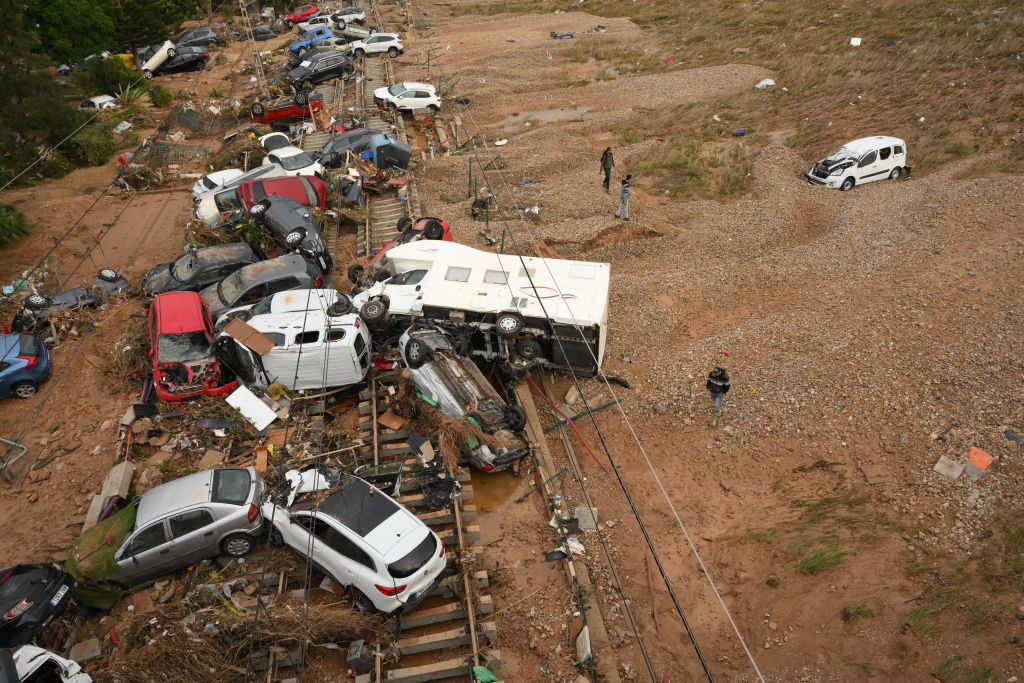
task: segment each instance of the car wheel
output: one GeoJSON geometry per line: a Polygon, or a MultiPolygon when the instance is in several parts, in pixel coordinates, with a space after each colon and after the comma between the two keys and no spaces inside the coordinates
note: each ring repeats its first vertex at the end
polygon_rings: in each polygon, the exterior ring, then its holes
{"type": "Polygon", "coordinates": [[[143,74],[144,78],[148,79],[152,79],[153,77],[151,70],[147,69],[143,69],[143,74]]]}
{"type": "Polygon", "coordinates": [[[294,22],[291,20],[286,20],[285,23],[286,27],[290,30],[294,27],[294,22]]]}
{"type": "Polygon", "coordinates": [[[516,350],[518,353],[524,360],[531,361],[535,359],[540,355],[542,350],[540,344],[535,339],[529,338],[523,338],[516,343],[516,350]]]}
{"type": "Polygon", "coordinates": [[[396,58],[399,53],[396,47],[390,47],[387,52],[388,56],[392,58],[396,58]]]}
{"type": "Polygon", "coordinates": [[[363,59],[365,56],[365,50],[361,48],[357,48],[354,52],[355,56],[360,59],[363,59]]]}
{"type": "Polygon", "coordinates": [[[852,189],[855,185],[855,181],[853,177],[849,177],[845,179],[840,187],[840,191],[848,191],[852,189]]]}
{"type": "Polygon", "coordinates": [[[287,234],[284,239],[285,244],[289,247],[295,247],[300,244],[306,235],[305,230],[299,229],[300,230],[295,230],[287,234]]]}
{"type": "Polygon", "coordinates": [[[353,284],[359,284],[365,275],[365,268],[360,264],[352,264],[347,271],[348,280],[353,284]]]}
{"type": "Polygon", "coordinates": [[[347,296],[343,294],[339,294],[337,300],[327,308],[327,314],[332,317],[337,317],[346,315],[352,312],[353,306],[351,299],[347,296]]]}
{"type": "Polygon", "coordinates": [[[36,395],[38,391],[38,385],[35,383],[27,380],[15,383],[11,388],[11,394],[20,399],[28,399],[36,395]]]}
{"type": "Polygon", "coordinates": [[[361,614],[374,614],[378,612],[370,599],[360,590],[354,587],[349,590],[349,596],[354,608],[361,614]]]}
{"type": "Polygon", "coordinates": [[[429,348],[424,342],[414,339],[409,342],[405,348],[406,364],[411,369],[416,369],[420,367],[429,360],[431,354],[429,348]]]}
{"type": "Polygon", "coordinates": [[[295,104],[300,107],[304,107],[308,104],[309,100],[309,96],[307,92],[300,90],[295,94],[294,100],[295,104]]]}
{"type": "Polygon", "coordinates": [[[265,203],[261,202],[254,205],[249,209],[249,213],[251,216],[258,217],[262,215],[266,210],[267,207],[265,203]]]}
{"type": "Polygon", "coordinates": [[[253,118],[261,118],[265,116],[266,112],[265,108],[263,104],[259,102],[254,102],[250,107],[250,113],[253,118]]]}
{"type": "Polygon", "coordinates": [[[506,414],[506,422],[510,431],[517,432],[523,430],[526,425],[526,412],[519,406],[511,405],[507,407],[506,414]]]}
{"type": "Polygon", "coordinates": [[[176,53],[176,49],[172,47],[167,50],[167,54],[168,58],[174,57],[176,53]]]}
{"type": "Polygon", "coordinates": [[[428,222],[423,231],[424,238],[430,240],[442,240],[444,236],[444,229],[440,222],[432,220],[428,222]]]}
{"type": "Polygon", "coordinates": [[[428,105],[428,110],[432,116],[436,115],[439,111],[439,107],[435,105],[428,105]]]}
{"type": "Polygon", "coordinates": [[[50,305],[50,298],[39,294],[32,294],[25,298],[24,306],[30,310],[42,310],[46,308],[50,305]]]}
{"type": "Polygon", "coordinates": [[[228,536],[222,541],[221,546],[222,551],[226,554],[233,557],[241,557],[247,555],[254,549],[255,545],[254,539],[249,535],[241,533],[236,533],[228,536]]]}
{"type": "Polygon", "coordinates": [[[360,315],[367,324],[374,324],[383,322],[388,310],[388,304],[384,301],[380,299],[374,299],[363,304],[360,310],[360,315]]]}
{"type": "Polygon", "coordinates": [[[282,548],[286,545],[282,534],[276,527],[272,527],[268,535],[268,538],[270,545],[276,548],[282,548]]]}
{"type": "Polygon", "coordinates": [[[895,167],[889,175],[889,179],[895,180],[899,179],[902,173],[902,167],[895,167]]]}
{"type": "Polygon", "coordinates": [[[335,18],[334,21],[336,29],[340,31],[344,31],[347,27],[347,23],[344,19],[340,18],[335,18]]]}
{"type": "Polygon", "coordinates": [[[116,282],[119,278],[117,272],[112,269],[104,268],[99,271],[98,275],[99,279],[103,280],[107,282],[112,283],[116,282]]]}
{"type": "Polygon", "coordinates": [[[503,337],[510,338],[517,336],[523,327],[523,321],[521,317],[513,313],[503,313],[498,316],[495,323],[495,330],[498,335],[503,337]]]}

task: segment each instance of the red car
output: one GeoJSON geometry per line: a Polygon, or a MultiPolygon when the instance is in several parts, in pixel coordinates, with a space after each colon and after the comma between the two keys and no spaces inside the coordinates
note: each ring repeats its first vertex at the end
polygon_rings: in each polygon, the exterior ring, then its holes
{"type": "Polygon", "coordinates": [[[153,299],[149,315],[149,327],[154,389],[160,402],[175,404],[210,396],[224,396],[238,387],[237,379],[224,383],[221,369],[212,352],[213,324],[210,312],[205,302],[197,292],[180,291],[159,294],[153,299]]]}
{"type": "Polygon", "coordinates": [[[237,196],[244,212],[248,213],[253,206],[268,196],[281,196],[288,197],[305,206],[314,207],[324,211],[327,207],[327,185],[320,179],[314,176],[287,176],[264,179],[257,179],[245,182],[238,187],[237,196]]]}
{"type": "Polygon", "coordinates": [[[308,93],[304,91],[299,91],[293,96],[284,97],[269,103],[255,102],[250,105],[249,112],[250,119],[256,123],[267,124],[281,124],[303,119],[322,109],[324,105],[322,93],[316,92],[308,93]]]}
{"type": "Polygon", "coordinates": [[[320,10],[315,5],[309,4],[298,7],[289,14],[284,17],[285,24],[290,28],[301,21],[314,15],[318,14],[320,10]]]}
{"type": "Polygon", "coordinates": [[[381,249],[368,259],[362,257],[348,269],[348,276],[351,282],[358,286],[371,286],[373,282],[389,275],[383,270],[388,267],[384,257],[390,249],[399,245],[422,239],[449,241],[453,240],[449,225],[443,219],[432,217],[422,217],[413,222],[407,216],[399,220],[397,227],[400,232],[396,238],[382,243],[381,249]]]}

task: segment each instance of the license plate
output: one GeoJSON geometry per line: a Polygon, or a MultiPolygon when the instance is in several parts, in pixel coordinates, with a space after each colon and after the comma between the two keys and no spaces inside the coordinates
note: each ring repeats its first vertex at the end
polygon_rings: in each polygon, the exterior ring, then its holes
{"type": "Polygon", "coordinates": [[[51,606],[56,606],[67,592],[70,586],[66,585],[62,585],[61,587],[55,595],[50,601],[51,606]]]}

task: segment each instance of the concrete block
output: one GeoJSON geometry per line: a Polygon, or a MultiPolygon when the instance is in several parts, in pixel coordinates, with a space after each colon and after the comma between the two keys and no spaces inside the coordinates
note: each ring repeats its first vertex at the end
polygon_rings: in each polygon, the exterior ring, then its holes
{"type": "Polygon", "coordinates": [[[97,494],[92,497],[83,528],[83,531],[97,523],[100,515],[110,498],[101,494],[97,494]]]}
{"type": "Polygon", "coordinates": [[[131,484],[136,468],[134,462],[126,461],[112,467],[104,480],[100,494],[111,498],[117,496],[127,499],[131,484]]]}
{"type": "Polygon", "coordinates": [[[98,658],[102,656],[102,648],[99,639],[92,638],[85,641],[80,642],[74,645],[70,650],[68,657],[72,660],[79,663],[98,658]]]}
{"type": "Polygon", "coordinates": [[[584,506],[580,506],[575,508],[574,514],[578,521],[580,530],[592,530],[596,529],[598,521],[598,509],[584,506]]]}

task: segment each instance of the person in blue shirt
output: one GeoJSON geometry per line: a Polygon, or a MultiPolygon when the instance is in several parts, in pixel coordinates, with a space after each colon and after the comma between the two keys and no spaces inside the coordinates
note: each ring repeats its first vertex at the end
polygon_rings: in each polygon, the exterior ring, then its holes
{"type": "Polygon", "coordinates": [[[629,206],[630,188],[632,181],[632,175],[628,175],[621,181],[620,198],[620,205],[614,214],[617,218],[621,216],[624,221],[629,221],[629,206]]]}

